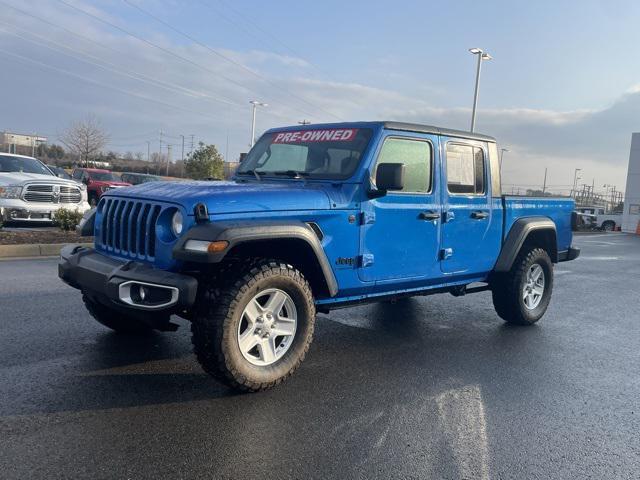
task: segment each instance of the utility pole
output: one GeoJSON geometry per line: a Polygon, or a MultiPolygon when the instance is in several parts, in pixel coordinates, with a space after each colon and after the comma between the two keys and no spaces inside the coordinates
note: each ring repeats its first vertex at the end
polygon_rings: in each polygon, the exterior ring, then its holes
{"type": "Polygon", "coordinates": [[[35,146],[37,134],[34,134],[32,137],[32,157],[35,157],[35,146]]]}
{"type": "Polygon", "coordinates": [[[252,106],[252,112],[251,133],[251,137],[249,146],[252,148],[255,142],[255,132],[256,114],[257,106],[266,107],[269,105],[267,103],[263,103],[255,100],[253,100],[249,102],[252,106]]]}
{"type": "Polygon", "coordinates": [[[150,141],[147,141],[147,162],[146,171],[147,175],[149,173],[150,155],[150,141]]]}
{"type": "Polygon", "coordinates": [[[224,161],[227,162],[229,161],[228,155],[229,145],[229,132],[227,129],[226,137],[226,141],[225,152],[224,161]]]}
{"type": "Polygon", "coordinates": [[[544,196],[546,192],[547,176],[547,168],[545,167],[544,179],[543,184],[543,190],[542,188],[543,196],[544,196]]]}
{"type": "Polygon", "coordinates": [[[470,48],[469,52],[477,56],[477,64],[475,85],[474,94],[473,106],[472,113],[471,126],[470,130],[473,134],[475,127],[475,122],[477,105],[479,93],[479,86],[481,69],[481,65],[483,60],[491,60],[492,56],[479,48],[470,48]]]}
{"type": "Polygon", "coordinates": [[[185,143],[185,139],[184,135],[180,135],[182,139],[181,161],[181,174],[180,172],[181,177],[184,177],[184,153],[185,143]]]}
{"type": "Polygon", "coordinates": [[[194,134],[191,134],[190,137],[191,137],[190,150],[190,154],[192,154],[194,149],[194,134]]]}
{"type": "Polygon", "coordinates": [[[169,144],[167,146],[167,159],[166,172],[166,176],[169,176],[169,168],[171,161],[172,146],[173,145],[169,144]]]}
{"type": "Polygon", "coordinates": [[[510,150],[506,148],[501,148],[501,151],[499,161],[499,171],[501,176],[501,172],[503,160],[503,156],[505,152],[509,152],[510,150]]]}
{"type": "Polygon", "coordinates": [[[576,168],[574,172],[573,191],[572,189],[574,200],[577,196],[577,182],[579,178],[578,176],[578,172],[579,172],[583,169],[577,168],[576,168]]]}

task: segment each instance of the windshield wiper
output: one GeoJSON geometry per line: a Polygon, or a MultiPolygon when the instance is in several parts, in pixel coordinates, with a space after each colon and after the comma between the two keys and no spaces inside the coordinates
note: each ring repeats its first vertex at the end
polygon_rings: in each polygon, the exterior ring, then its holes
{"type": "Polygon", "coordinates": [[[282,171],[277,171],[271,172],[275,175],[288,176],[292,178],[296,178],[307,177],[309,176],[309,173],[305,171],[289,170],[286,170],[282,171]]]}
{"type": "Polygon", "coordinates": [[[265,172],[253,170],[254,169],[250,169],[246,170],[237,172],[237,174],[242,175],[254,175],[257,180],[261,181],[260,175],[265,175],[265,172]]]}

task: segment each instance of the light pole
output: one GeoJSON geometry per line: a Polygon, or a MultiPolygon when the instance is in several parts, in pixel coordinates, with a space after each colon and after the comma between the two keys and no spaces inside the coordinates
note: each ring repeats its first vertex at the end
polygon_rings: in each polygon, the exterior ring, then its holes
{"type": "Polygon", "coordinates": [[[506,148],[501,148],[501,150],[499,162],[499,168],[500,174],[501,176],[501,171],[502,167],[503,159],[504,152],[509,152],[510,150],[506,148]]]}
{"type": "Polygon", "coordinates": [[[474,133],[477,104],[479,92],[479,85],[481,69],[481,65],[483,60],[491,60],[492,56],[479,48],[472,48],[468,51],[477,56],[477,64],[475,85],[473,107],[472,113],[471,126],[470,131],[474,133]]]}
{"type": "Polygon", "coordinates": [[[256,110],[258,106],[263,107],[267,107],[268,105],[267,103],[263,103],[255,100],[253,100],[249,102],[252,106],[252,116],[251,133],[251,137],[249,147],[253,147],[255,140],[255,130],[256,114],[256,110]]]}
{"type": "Polygon", "coordinates": [[[577,182],[579,179],[578,173],[583,169],[580,168],[576,168],[574,172],[573,191],[573,195],[575,199],[577,195],[577,190],[576,192],[577,186],[577,182]]]}

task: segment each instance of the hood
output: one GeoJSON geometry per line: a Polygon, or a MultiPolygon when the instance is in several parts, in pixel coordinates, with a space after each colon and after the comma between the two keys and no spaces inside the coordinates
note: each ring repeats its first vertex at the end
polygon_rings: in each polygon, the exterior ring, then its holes
{"type": "Polygon", "coordinates": [[[0,172],[0,185],[20,185],[34,182],[38,182],[63,185],[73,185],[77,187],[78,183],[74,181],[60,178],[53,175],[49,175],[17,172],[0,172]]]}
{"type": "Polygon", "coordinates": [[[180,203],[191,215],[197,203],[205,203],[210,214],[298,210],[318,210],[330,208],[330,202],[322,184],[312,184],[295,181],[289,182],[271,182],[264,180],[260,182],[243,183],[235,182],[194,181],[186,182],[150,182],[134,186],[126,189],[109,191],[105,196],[129,197],[167,202],[180,203]]]}
{"type": "Polygon", "coordinates": [[[130,183],[118,181],[107,181],[95,180],[91,180],[91,185],[102,186],[127,187],[126,186],[132,185],[130,183]]]}

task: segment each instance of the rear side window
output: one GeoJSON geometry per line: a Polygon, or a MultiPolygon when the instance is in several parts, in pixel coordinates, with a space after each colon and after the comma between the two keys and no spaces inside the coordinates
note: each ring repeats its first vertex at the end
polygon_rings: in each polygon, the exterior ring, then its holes
{"type": "Polygon", "coordinates": [[[432,151],[431,144],[426,141],[391,137],[386,139],[381,149],[377,162],[378,165],[382,163],[401,163],[405,164],[405,186],[402,192],[409,193],[427,193],[431,191],[432,166],[432,151]]]}
{"type": "Polygon", "coordinates": [[[82,176],[83,171],[75,169],[72,174],[72,178],[75,180],[79,180],[82,176]]]}
{"type": "Polygon", "coordinates": [[[469,145],[454,144],[448,143],[446,149],[446,158],[447,180],[448,191],[453,194],[474,195],[479,195],[485,193],[485,162],[483,149],[469,145]]]}

